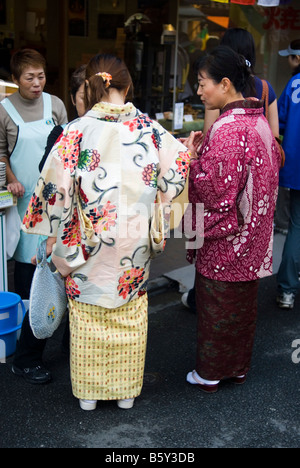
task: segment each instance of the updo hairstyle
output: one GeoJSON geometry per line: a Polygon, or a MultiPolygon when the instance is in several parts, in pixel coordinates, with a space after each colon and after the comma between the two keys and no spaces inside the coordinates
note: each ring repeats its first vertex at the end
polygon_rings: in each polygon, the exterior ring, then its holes
{"type": "Polygon", "coordinates": [[[236,91],[242,93],[245,97],[245,91],[248,87],[251,80],[251,69],[244,56],[238,54],[229,47],[225,46],[219,46],[209,54],[201,58],[197,64],[198,74],[202,71],[205,71],[210,78],[218,84],[222,81],[223,78],[228,78],[232,83],[236,91]]]}
{"type": "Polygon", "coordinates": [[[88,93],[86,86],[85,99],[86,110],[89,110],[96,104],[107,99],[110,89],[116,89],[120,92],[125,92],[129,88],[127,99],[132,101],[133,95],[133,85],[131,76],[126,65],[122,59],[109,54],[98,54],[92,58],[88,64],[86,70],[86,79],[88,82],[88,93]],[[111,79],[109,83],[104,81],[101,76],[97,74],[102,73],[111,75],[111,79]]]}

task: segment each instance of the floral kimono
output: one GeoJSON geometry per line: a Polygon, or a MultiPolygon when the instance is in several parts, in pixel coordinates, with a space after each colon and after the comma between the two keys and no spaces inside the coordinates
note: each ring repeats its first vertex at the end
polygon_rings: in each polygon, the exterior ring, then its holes
{"type": "Polygon", "coordinates": [[[190,156],[185,147],[161,126],[137,110],[131,103],[121,106],[99,103],[83,117],[72,122],[66,127],[60,139],[53,148],[38,182],[23,221],[25,232],[58,238],[53,250],[52,259],[58,269],[66,278],[67,295],[78,302],[110,308],[120,307],[144,293],[149,273],[151,246],[149,231],[156,196],[159,191],[162,204],[168,204],[183,191],[186,180],[190,156]]]}

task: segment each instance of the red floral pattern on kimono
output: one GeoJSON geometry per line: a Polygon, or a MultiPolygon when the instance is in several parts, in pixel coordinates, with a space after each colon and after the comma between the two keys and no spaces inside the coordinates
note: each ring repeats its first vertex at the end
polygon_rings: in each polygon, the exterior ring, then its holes
{"type": "Polygon", "coordinates": [[[24,219],[24,225],[28,228],[34,228],[38,223],[42,222],[43,218],[42,216],[43,212],[43,204],[39,199],[39,197],[35,196],[33,196],[30,201],[30,203],[26,212],[24,219]]]}
{"type": "Polygon", "coordinates": [[[82,137],[81,133],[77,131],[71,131],[66,138],[64,135],[58,142],[57,147],[58,153],[62,160],[65,169],[68,168],[73,172],[78,162],[79,155],[80,151],[80,145],[82,137]]]}
{"type": "Polygon", "coordinates": [[[62,243],[68,246],[68,247],[73,246],[79,246],[81,242],[81,238],[80,225],[77,207],[76,209],[75,207],[73,216],[71,220],[66,225],[66,226],[63,231],[62,239],[62,243]]]}
{"type": "MultiPolygon", "coordinates": [[[[259,101],[246,101],[238,101],[228,107],[210,129],[202,145],[199,160],[191,162],[189,185],[189,199],[192,204],[204,203],[204,246],[195,252],[189,251],[188,258],[191,262],[196,252],[196,270],[207,278],[222,281],[246,281],[255,280],[272,274],[273,218],[277,196],[280,161],[280,155],[259,101]]],[[[195,216],[192,225],[196,226],[195,216]]]]}
{"type": "Polygon", "coordinates": [[[125,299],[135,290],[136,290],[141,283],[143,283],[144,279],[144,273],[145,273],[143,268],[132,268],[131,270],[125,271],[123,276],[119,279],[119,283],[118,290],[120,295],[125,299]]]}

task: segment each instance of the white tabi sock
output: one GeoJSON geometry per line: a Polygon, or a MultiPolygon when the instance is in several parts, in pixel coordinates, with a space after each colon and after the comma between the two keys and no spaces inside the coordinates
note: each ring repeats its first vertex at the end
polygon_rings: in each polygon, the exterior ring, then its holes
{"type": "Polygon", "coordinates": [[[201,378],[198,373],[195,370],[189,373],[188,373],[186,378],[187,382],[191,383],[192,384],[213,385],[215,385],[219,383],[221,381],[217,380],[212,381],[201,378]]]}

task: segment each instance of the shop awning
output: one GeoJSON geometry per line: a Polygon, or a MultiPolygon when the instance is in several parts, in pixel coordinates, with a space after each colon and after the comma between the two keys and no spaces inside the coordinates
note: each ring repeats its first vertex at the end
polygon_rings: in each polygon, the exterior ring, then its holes
{"type": "Polygon", "coordinates": [[[226,29],[229,27],[229,17],[217,16],[207,16],[206,19],[226,29]]]}

